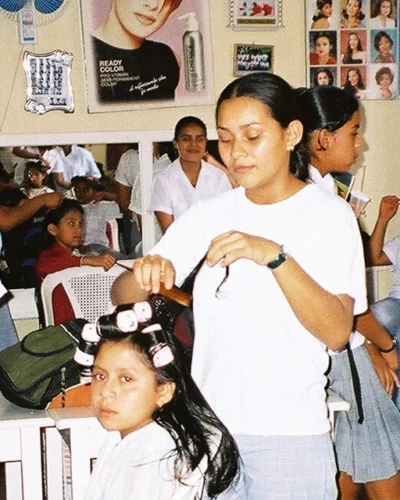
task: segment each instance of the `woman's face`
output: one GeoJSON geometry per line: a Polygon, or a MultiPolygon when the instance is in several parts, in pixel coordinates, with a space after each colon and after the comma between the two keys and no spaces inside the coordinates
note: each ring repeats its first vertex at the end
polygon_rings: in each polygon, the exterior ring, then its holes
{"type": "Polygon", "coordinates": [[[194,124],[189,124],[181,129],[177,138],[172,142],[178,151],[180,159],[189,162],[196,163],[200,163],[202,158],[206,154],[207,139],[205,131],[201,126],[194,124]]]}
{"type": "Polygon", "coordinates": [[[332,45],[328,37],[322,36],[316,40],[315,45],[315,51],[320,58],[325,57],[329,57],[330,52],[332,49],[332,45]]]}
{"type": "Polygon", "coordinates": [[[390,86],[392,82],[392,80],[391,76],[386,73],[385,73],[380,77],[379,82],[380,87],[384,89],[388,89],[390,86]]]}
{"type": "Polygon", "coordinates": [[[106,343],[101,346],[95,360],[95,364],[93,368],[93,378],[91,386],[91,399],[95,414],[103,427],[108,430],[120,431],[122,438],[151,422],[153,413],[161,406],[167,402],[163,400],[163,385],[157,385],[155,374],[150,368],[145,365],[136,351],[125,342],[106,343]]]}
{"type": "Polygon", "coordinates": [[[165,0],[114,0],[114,7],[116,16],[123,29],[133,36],[140,39],[145,39],[160,29],[166,22],[170,13],[170,2],[165,0]]]}
{"type": "Polygon", "coordinates": [[[392,45],[390,41],[386,36],[382,36],[378,44],[380,54],[385,55],[389,54],[392,47],[392,45]]]}
{"type": "Polygon", "coordinates": [[[283,128],[271,115],[269,109],[266,105],[251,97],[238,97],[223,101],[218,110],[217,123],[219,142],[219,151],[222,159],[229,171],[241,186],[245,187],[247,196],[252,201],[262,203],[265,196],[274,191],[281,181],[285,182],[289,173],[289,146],[288,130],[283,128]]]}
{"type": "Polygon", "coordinates": [[[347,15],[350,17],[357,17],[359,14],[361,9],[360,8],[359,0],[348,0],[347,2],[346,9],[347,15]]]}
{"type": "Polygon", "coordinates": [[[325,3],[321,10],[322,15],[327,18],[332,16],[332,5],[329,3],[325,3]]]}
{"type": "Polygon", "coordinates": [[[330,159],[329,160],[329,167],[331,172],[349,171],[351,167],[357,159],[358,155],[358,148],[362,145],[363,140],[359,133],[360,121],[360,115],[359,111],[356,111],[348,122],[338,130],[330,133],[331,137],[329,144],[330,159]]]}
{"type": "Polygon", "coordinates": [[[318,74],[317,79],[318,85],[324,85],[326,86],[330,84],[330,80],[329,75],[325,72],[323,71],[318,74]]]}
{"type": "Polygon", "coordinates": [[[36,169],[29,169],[27,173],[27,176],[34,188],[39,188],[43,186],[43,183],[46,176],[44,173],[36,169]]]}
{"type": "Polygon", "coordinates": [[[359,83],[359,76],[356,70],[350,70],[348,74],[348,79],[351,85],[355,87],[357,87],[359,83]]]}
{"type": "Polygon", "coordinates": [[[357,35],[355,34],[351,34],[349,37],[349,45],[350,49],[354,50],[357,49],[358,43],[359,40],[357,35]]]}
{"type": "Polygon", "coordinates": [[[383,1],[380,6],[380,14],[384,17],[389,17],[389,16],[391,12],[391,5],[390,1],[383,1]]]}

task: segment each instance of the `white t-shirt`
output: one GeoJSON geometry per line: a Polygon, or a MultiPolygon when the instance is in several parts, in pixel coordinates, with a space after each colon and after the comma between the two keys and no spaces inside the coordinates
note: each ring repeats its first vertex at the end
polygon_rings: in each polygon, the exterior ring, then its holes
{"type": "Polygon", "coordinates": [[[107,437],[99,453],[84,500],[194,500],[201,491],[203,483],[201,474],[197,475],[197,481],[185,481],[190,484],[184,485],[175,480],[173,469],[175,454],[171,453],[175,448],[175,444],[168,432],[156,423],[151,423],[121,440],[119,432],[110,432],[107,437]]]}
{"type": "Polygon", "coordinates": [[[55,191],[47,186],[44,186],[40,188],[21,188],[21,191],[30,199],[34,198],[40,195],[54,192],[55,191]]]}
{"type": "Polygon", "coordinates": [[[395,22],[393,19],[389,18],[386,19],[386,26],[384,26],[382,21],[379,15],[378,16],[371,18],[368,23],[370,29],[388,29],[395,28],[395,22]]]}
{"type": "Polygon", "coordinates": [[[395,298],[400,299],[400,244],[400,236],[397,236],[384,244],[383,250],[394,266],[395,279],[389,292],[389,296],[395,298]]]}
{"type": "Polygon", "coordinates": [[[91,152],[82,147],[76,145],[72,145],[70,154],[65,155],[63,148],[57,148],[59,154],[54,159],[54,163],[53,172],[62,172],[64,178],[68,183],[74,176],[80,176],[100,178],[101,174],[98,168],[91,152]]]}
{"type": "MultiPolygon", "coordinates": [[[[304,328],[295,315],[270,270],[249,260],[241,259],[229,266],[229,275],[218,299],[215,292],[225,276],[225,270],[218,265],[211,268],[204,264],[196,279],[193,293],[194,299],[195,335],[192,370],[194,378],[213,409],[233,434],[270,435],[316,435],[329,431],[325,392],[328,357],[326,346],[304,328]]],[[[246,198],[244,189],[240,187],[195,205],[174,222],[150,253],[159,254],[172,261],[177,273],[176,282],[178,286],[206,253],[212,239],[230,230],[234,230],[266,238],[288,246],[299,265],[325,289],[334,294],[347,294],[355,299],[355,313],[363,312],[367,304],[366,299],[363,252],[360,234],[354,215],[349,205],[337,196],[332,196],[315,184],[309,184],[290,198],[271,205],[255,205],[246,198]]]]}
{"type": "MultiPolygon", "coordinates": [[[[329,173],[322,177],[320,173],[316,168],[309,164],[309,177],[313,183],[317,184],[322,187],[328,192],[334,195],[337,195],[337,187],[335,183],[334,178],[329,173]]],[[[351,349],[355,349],[357,347],[364,344],[365,338],[361,333],[356,330],[350,334],[349,342],[351,349]]],[[[328,350],[330,355],[335,355],[338,353],[332,350],[328,350]]]]}
{"type": "Polygon", "coordinates": [[[115,175],[115,181],[125,186],[130,187],[134,185],[135,180],[139,174],[140,170],[140,164],[138,151],[134,149],[130,149],[124,153],[121,157],[116,170],[115,175]]]}
{"type": "Polygon", "coordinates": [[[190,182],[181,167],[180,160],[177,159],[154,178],[149,211],[152,214],[157,211],[163,212],[172,215],[176,219],[197,201],[210,198],[218,194],[233,189],[228,178],[224,172],[202,160],[200,172],[195,188],[190,182]]]}
{"type": "Polygon", "coordinates": [[[84,234],[83,245],[95,244],[101,244],[105,246],[109,246],[109,242],[106,233],[106,222],[112,219],[121,217],[121,213],[118,204],[113,201],[101,201],[96,203],[92,202],[92,203],[82,205],[84,212],[84,234]]]}

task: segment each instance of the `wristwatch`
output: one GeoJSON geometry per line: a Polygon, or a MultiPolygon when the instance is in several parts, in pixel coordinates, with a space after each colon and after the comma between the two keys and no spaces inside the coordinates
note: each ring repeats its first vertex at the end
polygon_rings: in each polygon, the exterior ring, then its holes
{"type": "Polygon", "coordinates": [[[265,265],[271,270],[275,270],[276,269],[289,258],[291,257],[289,250],[285,245],[280,245],[280,250],[278,255],[275,259],[265,265]]]}
{"type": "Polygon", "coordinates": [[[392,337],[392,346],[388,349],[383,349],[379,348],[380,352],[383,353],[389,353],[393,351],[396,347],[398,343],[397,340],[398,339],[394,337],[393,339],[392,337]]]}

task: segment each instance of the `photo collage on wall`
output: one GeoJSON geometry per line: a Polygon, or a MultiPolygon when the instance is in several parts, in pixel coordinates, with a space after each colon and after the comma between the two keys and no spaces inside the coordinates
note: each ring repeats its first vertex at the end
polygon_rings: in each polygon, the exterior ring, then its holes
{"type": "Polygon", "coordinates": [[[399,95],[399,63],[398,6],[396,0],[306,0],[307,71],[308,85],[337,85],[360,99],[396,99],[399,95]]]}

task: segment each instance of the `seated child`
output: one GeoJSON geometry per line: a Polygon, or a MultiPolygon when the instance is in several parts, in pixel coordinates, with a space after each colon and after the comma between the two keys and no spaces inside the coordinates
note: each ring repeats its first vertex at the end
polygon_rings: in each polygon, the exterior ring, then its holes
{"type": "Polygon", "coordinates": [[[85,213],[84,222],[83,246],[92,252],[102,253],[106,252],[112,255],[117,259],[128,258],[120,252],[111,249],[109,240],[107,234],[107,223],[109,220],[121,217],[119,205],[115,202],[116,194],[105,191],[99,191],[96,183],[86,177],[76,176],[71,181],[75,197],[81,204],[85,213]]]}
{"type": "MultiPolygon", "coordinates": [[[[223,498],[240,499],[239,486],[240,459],[235,441],[207,403],[192,378],[181,347],[171,333],[168,315],[165,304],[154,301],[119,306],[115,313],[99,318],[95,325],[87,325],[83,332],[83,338],[90,341],[93,355],[81,364],[88,366],[93,363],[91,392],[92,406],[102,426],[109,431],[96,462],[85,498],[87,500],[114,499],[133,500],[223,498]]],[[[84,352],[78,350],[75,359],[79,362],[84,352]]]]}
{"type": "Polygon", "coordinates": [[[46,165],[39,160],[37,161],[31,160],[26,163],[25,167],[24,182],[22,183],[21,190],[28,198],[33,198],[37,196],[42,194],[54,192],[55,191],[46,185],[47,180],[47,176],[46,172],[47,168],[46,165]]]}
{"type": "MultiPolygon", "coordinates": [[[[82,256],[77,250],[80,246],[83,233],[83,222],[84,212],[82,207],[78,201],[74,200],[64,199],[61,206],[49,212],[46,216],[44,224],[48,232],[48,246],[40,255],[36,267],[37,278],[40,285],[48,274],[72,267],[83,265],[87,265],[97,267],[102,267],[107,271],[115,264],[115,258],[106,253],[99,255],[92,255],[90,254],[82,256]]],[[[75,316],[66,294],[66,293],[61,285],[54,290],[53,297],[53,302],[58,304],[59,307],[54,307],[54,324],[56,325],[73,319],[75,316]]]]}

